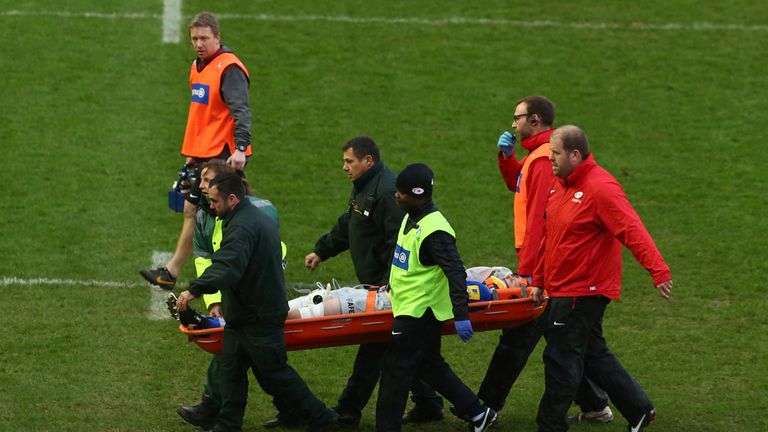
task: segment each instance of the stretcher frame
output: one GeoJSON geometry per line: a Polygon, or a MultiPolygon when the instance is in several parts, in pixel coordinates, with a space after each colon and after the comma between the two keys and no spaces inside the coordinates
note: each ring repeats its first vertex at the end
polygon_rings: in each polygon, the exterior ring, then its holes
{"type": "MultiPolygon", "coordinates": [[[[354,313],[311,318],[286,320],[284,329],[286,350],[300,350],[372,343],[388,342],[394,317],[390,309],[381,311],[354,313]]],[[[478,332],[518,327],[537,318],[546,309],[546,301],[537,306],[531,297],[470,303],[469,317],[474,331],[478,332]]],[[[219,354],[223,347],[223,327],[211,328],[199,330],[191,330],[180,324],[178,329],[202,349],[213,354],[219,354]]],[[[456,334],[452,319],[443,324],[442,335],[456,334]]]]}

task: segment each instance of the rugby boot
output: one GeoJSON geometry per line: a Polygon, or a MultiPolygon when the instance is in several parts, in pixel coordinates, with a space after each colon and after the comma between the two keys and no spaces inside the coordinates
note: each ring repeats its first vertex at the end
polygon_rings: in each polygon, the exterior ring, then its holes
{"type": "Polygon", "coordinates": [[[155,269],[142,269],[139,271],[140,275],[150,283],[166,290],[170,290],[175,287],[176,281],[176,277],[172,276],[166,267],[159,267],[155,269]]]}

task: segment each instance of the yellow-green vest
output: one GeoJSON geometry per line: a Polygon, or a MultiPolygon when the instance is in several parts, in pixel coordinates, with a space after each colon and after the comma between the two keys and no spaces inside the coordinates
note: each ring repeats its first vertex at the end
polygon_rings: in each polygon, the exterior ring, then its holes
{"type": "Polygon", "coordinates": [[[450,297],[448,280],[441,268],[437,265],[425,266],[420,263],[419,252],[424,239],[434,232],[443,230],[455,238],[455,232],[445,218],[438,210],[427,215],[420,220],[417,227],[411,229],[408,233],[404,232],[409,219],[408,214],[402,221],[392,262],[389,281],[393,313],[395,317],[403,315],[420,318],[429,307],[437,319],[443,321],[453,318],[452,306],[450,297]]]}

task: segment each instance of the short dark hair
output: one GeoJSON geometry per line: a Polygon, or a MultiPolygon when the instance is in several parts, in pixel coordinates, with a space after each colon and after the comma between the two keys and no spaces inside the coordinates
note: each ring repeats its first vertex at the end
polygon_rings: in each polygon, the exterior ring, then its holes
{"type": "Polygon", "coordinates": [[[371,155],[374,162],[375,163],[380,160],[380,153],[377,145],[372,138],[365,136],[359,136],[351,139],[342,146],[342,151],[345,152],[351,148],[354,154],[357,159],[363,159],[366,155],[371,155]]]}
{"type": "Polygon", "coordinates": [[[195,27],[210,27],[212,32],[217,37],[220,33],[220,28],[219,23],[215,15],[209,12],[204,11],[196,15],[191,21],[188,27],[188,31],[195,27]]]}
{"type": "Polygon", "coordinates": [[[216,187],[222,197],[227,197],[231,194],[234,194],[239,200],[243,200],[245,197],[245,188],[241,176],[235,172],[224,172],[216,175],[212,181],[211,180],[210,188],[216,187]]]}
{"type": "Polygon", "coordinates": [[[242,181],[244,185],[245,195],[251,195],[251,190],[248,181],[245,177],[243,172],[236,169],[230,165],[223,159],[212,159],[203,163],[198,171],[202,174],[203,171],[207,169],[211,169],[217,173],[217,175],[222,173],[229,172],[235,172],[240,176],[242,181]]]}
{"type": "Polygon", "coordinates": [[[590,153],[588,140],[583,130],[577,126],[571,125],[564,125],[556,130],[557,135],[560,137],[563,143],[563,149],[567,151],[578,150],[584,160],[590,153]]]}
{"type": "Polygon", "coordinates": [[[549,126],[553,125],[555,117],[555,105],[547,98],[543,96],[528,96],[517,101],[515,105],[516,106],[522,103],[526,103],[527,111],[530,114],[534,114],[538,115],[544,125],[549,126]]]}

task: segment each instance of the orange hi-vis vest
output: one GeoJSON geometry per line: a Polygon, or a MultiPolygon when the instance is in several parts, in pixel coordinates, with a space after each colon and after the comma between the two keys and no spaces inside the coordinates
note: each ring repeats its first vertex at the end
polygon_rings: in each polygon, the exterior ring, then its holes
{"type": "MultiPolygon", "coordinates": [[[[191,65],[190,76],[191,100],[187,124],[181,154],[188,157],[203,158],[209,158],[217,156],[222,153],[224,146],[228,146],[230,154],[235,153],[234,121],[226,104],[221,96],[221,75],[227,67],[233,64],[242,69],[250,79],[249,73],[240,60],[232,52],[226,52],[217,56],[198,73],[195,60],[191,65]]],[[[251,155],[251,149],[250,144],[246,150],[246,155],[251,155]]]]}
{"type": "Polygon", "coordinates": [[[513,212],[514,216],[514,227],[515,247],[519,249],[522,247],[526,231],[527,203],[527,186],[526,179],[531,165],[535,159],[543,157],[549,158],[551,154],[551,150],[548,143],[543,143],[533,151],[526,157],[517,179],[517,186],[515,191],[513,212]]]}

